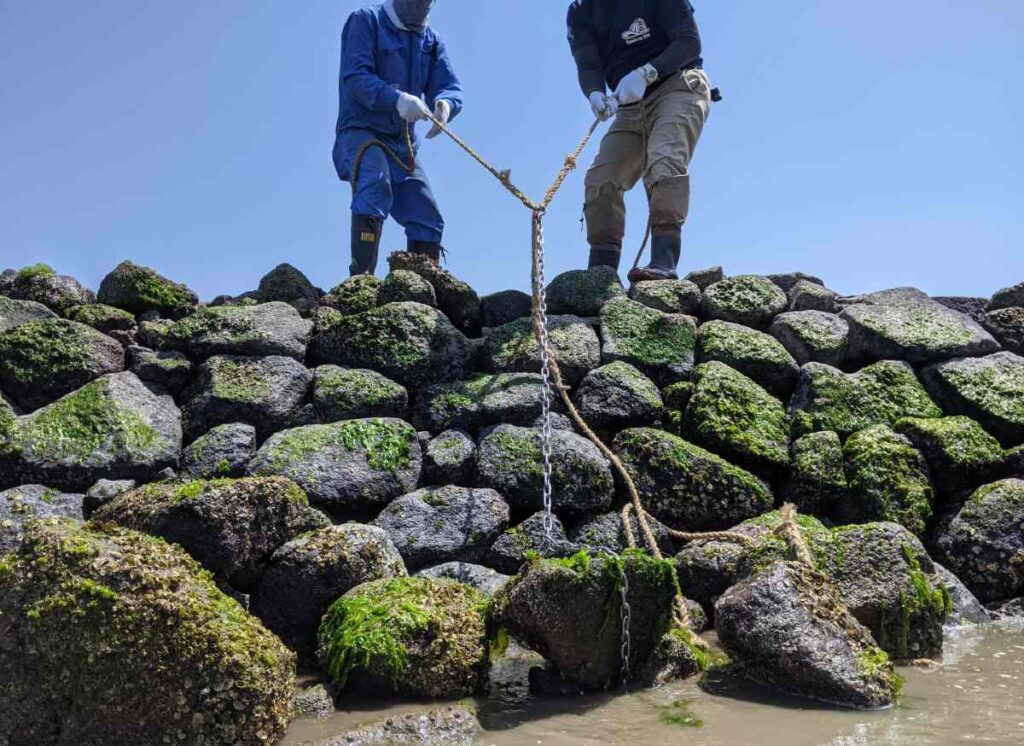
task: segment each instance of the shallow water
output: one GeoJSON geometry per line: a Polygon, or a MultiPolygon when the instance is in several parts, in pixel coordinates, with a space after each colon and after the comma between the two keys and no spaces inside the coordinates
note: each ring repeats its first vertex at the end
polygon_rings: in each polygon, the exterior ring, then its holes
{"type": "MultiPolygon", "coordinates": [[[[931,668],[902,668],[906,681],[903,703],[890,710],[870,713],[832,709],[776,696],[754,686],[741,686],[728,697],[705,693],[694,680],[656,690],[620,695],[597,695],[567,698],[533,698],[506,691],[504,697],[478,700],[478,715],[485,729],[475,743],[484,746],[581,746],[593,744],[658,746],[670,743],[684,743],[688,746],[752,745],[763,746],[870,746],[891,744],[938,745],[966,743],[1024,744],[1024,627],[991,624],[984,628],[961,628],[948,632],[943,660],[931,668]],[[693,725],[671,724],[664,720],[700,722],[693,725]]],[[[382,710],[349,702],[350,709],[323,721],[297,721],[283,742],[286,746],[314,743],[367,722],[425,709],[423,703],[393,705],[382,710]]]]}

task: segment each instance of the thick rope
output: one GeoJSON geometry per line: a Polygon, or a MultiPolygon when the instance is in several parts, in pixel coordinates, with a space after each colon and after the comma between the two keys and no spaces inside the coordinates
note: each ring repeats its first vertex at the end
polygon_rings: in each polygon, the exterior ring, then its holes
{"type": "Polygon", "coordinates": [[[796,522],[796,516],[797,512],[795,506],[787,503],[780,510],[781,523],[776,530],[777,535],[781,537],[787,544],[790,552],[791,558],[813,569],[815,566],[811,552],[796,522]]]}

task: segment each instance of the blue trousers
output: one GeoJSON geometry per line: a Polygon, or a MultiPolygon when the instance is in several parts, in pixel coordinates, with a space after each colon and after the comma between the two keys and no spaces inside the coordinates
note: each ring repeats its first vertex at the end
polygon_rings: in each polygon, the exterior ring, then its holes
{"type": "MultiPolygon", "coordinates": [[[[383,218],[392,217],[404,228],[408,239],[441,244],[444,222],[425,172],[417,160],[412,174],[406,171],[378,147],[372,147],[366,151],[361,164],[358,184],[353,184],[352,213],[383,218]]],[[[350,182],[357,153],[365,142],[376,139],[386,143],[405,163],[409,163],[408,149],[405,143],[381,136],[369,130],[344,130],[336,139],[334,150],[334,162],[341,180],[350,182]]]]}

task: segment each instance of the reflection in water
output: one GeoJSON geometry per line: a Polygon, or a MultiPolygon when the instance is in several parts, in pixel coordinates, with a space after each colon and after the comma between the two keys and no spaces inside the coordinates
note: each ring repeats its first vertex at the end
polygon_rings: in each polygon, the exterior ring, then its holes
{"type": "MultiPolygon", "coordinates": [[[[869,713],[835,710],[798,700],[782,699],[752,687],[730,688],[730,697],[708,694],[691,681],[644,692],[564,698],[532,698],[519,686],[524,668],[537,664],[534,655],[515,655],[499,675],[498,696],[478,701],[480,719],[485,729],[477,742],[485,746],[579,746],[601,744],[612,746],[655,746],[680,742],[692,746],[813,746],[940,745],[964,743],[1024,744],[1024,628],[993,624],[986,628],[960,628],[947,633],[945,656],[939,666],[902,670],[907,680],[904,701],[892,710],[869,713]]],[[[397,705],[382,710],[349,702],[351,709],[322,722],[295,722],[283,744],[314,743],[361,724],[388,716],[423,710],[423,703],[397,705]]]]}

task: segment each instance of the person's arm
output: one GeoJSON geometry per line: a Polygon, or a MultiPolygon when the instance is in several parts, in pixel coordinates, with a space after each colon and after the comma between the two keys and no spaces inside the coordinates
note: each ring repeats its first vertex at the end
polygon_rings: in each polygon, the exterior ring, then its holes
{"type": "Polygon", "coordinates": [[[656,70],[660,79],[664,79],[700,58],[702,52],[701,41],[692,6],[688,0],[658,0],[658,22],[671,41],[670,46],[650,63],[656,70]]]}
{"type": "Polygon", "coordinates": [[[434,63],[432,64],[426,90],[427,102],[432,111],[436,111],[438,101],[446,101],[449,106],[449,113],[448,120],[454,119],[463,109],[464,103],[462,87],[444,43],[438,37],[434,63]]]}
{"type": "Polygon", "coordinates": [[[378,111],[391,111],[396,109],[400,94],[398,90],[389,84],[377,74],[375,59],[376,35],[367,13],[357,11],[351,15],[345,25],[342,36],[341,83],[352,97],[362,105],[378,111]]]}
{"type": "Polygon", "coordinates": [[[605,75],[598,45],[590,29],[577,18],[576,5],[571,5],[568,12],[567,22],[569,43],[577,68],[580,88],[587,97],[596,92],[602,94],[606,93],[605,75]]]}

